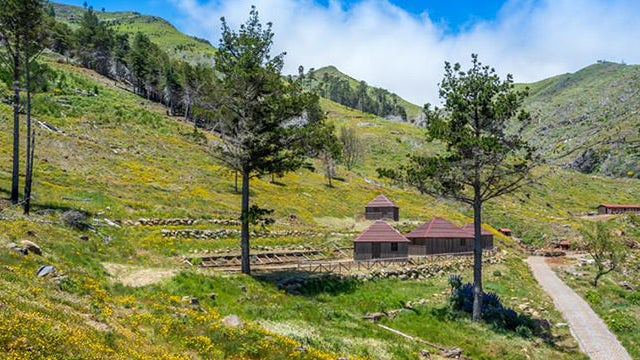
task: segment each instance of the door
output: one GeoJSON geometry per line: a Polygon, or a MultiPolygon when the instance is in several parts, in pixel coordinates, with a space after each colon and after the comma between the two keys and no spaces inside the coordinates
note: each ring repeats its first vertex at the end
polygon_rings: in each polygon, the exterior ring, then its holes
{"type": "Polygon", "coordinates": [[[377,259],[380,258],[381,254],[381,244],[379,243],[372,243],[372,257],[373,259],[377,259]]]}

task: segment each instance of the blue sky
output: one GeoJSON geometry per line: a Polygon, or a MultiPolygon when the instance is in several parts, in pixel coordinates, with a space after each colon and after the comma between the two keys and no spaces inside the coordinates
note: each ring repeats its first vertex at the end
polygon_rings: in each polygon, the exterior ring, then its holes
{"type": "MultiPolygon", "coordinates": [[[[273,52],[287,51],[284,72],[296,74],[299,64],[307,68],[334,65],[344,72],[369,84],[386,88],[419,105],[439,102],[437,84],[442,78],[444,61],[468,64],[471,53],[477,53],[483,63],[494,66],[500,75],[513,74],[516,82],[532,82],[563,73],[576,71],[599,60],[604,60],[634,64],[640,62],[640,47],[637,35],[640,31],[640,2],[636,0],[483,0],[468,1],[351,0],[98,0],[89,2],[97,11],[104,7],[107,11],[128,10],[164,17],[185,33],[207,39],[214,45],[218,43],[221,16],[225,17],[232,27],[237,27],[247,19],[250,6],[255,4],[263,22],[272,21],[275,34],[273,52]]],[[[84,0],[59,0],[69,4],[82,5],[84,0]]]]}

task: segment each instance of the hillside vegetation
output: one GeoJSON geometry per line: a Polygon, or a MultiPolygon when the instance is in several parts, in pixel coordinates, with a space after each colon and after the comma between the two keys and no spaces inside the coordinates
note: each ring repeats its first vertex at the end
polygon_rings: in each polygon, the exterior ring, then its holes
{"type": "MultiPolygon", "coordinates": [[[[202,252],[237,251],[239,241],[234,236],[212,239],[164,237],[161,230],[186,226],[141,226],[132,224],[140,217],[200,219],[203,223],[190,228],[229,229],[228,225],[215,225],[207,220],[236,218],[239,204],[231,175],[213,162],[206,144],[210,136],[165,115],[165,109],[120,89],[93,72],[68,65],[50,63],[58,76],[65,75],[67,85],[55,93],[38,94],[34,100],[34,116],[60,131],[38,130],[33,216],[24,219],[10,204],[2,203],[0,259],[4,265],[0,271],[2,331],[0,342],[10,358],[39,357],[68,358],[73,354],[82,358],[187,358],[336,358],[338,354],[390,359],[414,358],[421,346],[384,330],[362,318],[366,313],[398,308],[399,304],[426,298],[429,302],[385,324],[447,346],[461,346],[466,354],[476,357],[519,356],[523,348],[538,358],[575,358],[575,344],[566,329],[555,330],[555,345],[540,346],[537,340],[516,337],[446,315],[447,271],[427,280],[403,281],[395,278],[364,282],[345,282],[329,278],[328,282],[304,296],[287,294],[276,288],[283,279],[304,275],[283,273],[264,278],[201,271],[180,261],[202,252]],[[30,239],[41,247],[44,254],[23,256],[6,245],[30,239]],[[220,318],[237,313],[248,325],[240,330],[220,325],[220,318]],[[58,270],[58,277],[36,277],[39,266],[51,264],[58,270]],[[160,282],[135,282],[135,275],[141,271],[160,282]],[[98,96],[88,96],[72,90],[96,88],[98,96]],[[76,220],[69,209],[88,216],[76,220]],[[199,298],[199,305],[192,304],[187,296],[199,298]],[[295,350],[301,344],[311,347],[305,351],[295,350]]],[[[460,224],[468,219],[453,206],[407,191],[366,182],[363,175],[374,171],[367,160],[358,168],[362,174],[339,171],[344,180],[327,189],[322,174],[305,170],[285,176],[272,185],[267,178],[254,183],[255,201],[275,209],[277,222],[269,231],[297,229],[327,234],[318,238],[292,235],[253,238],[254,250],[306,247],[326,249],[335,244],[348,247],[360,224],[356,220],[366,202],[382,191],[401,206],[402,218],[420,220],[435,215],[445,216],[460,224]]],[[[505,243],[507,251],[495,265],[487,265],[487,288],[503,294],[506,304],[514,306],[533,292],[540,294],[531,306],[543,317],[558,318],[549,301],[537,287],[509,241],[505,243]],[[501,277],[490,275],[499,269],[501,277]]],[[[334,121],[355,124],[371,144],[371,156],[396,162],[391,154],[411,150],[409,138],[420,137],[416,127],[397,128],[395,124],[329,103],[323,104],[334,121]],[[389,131],[405,132],[389,138],[389,131]]],[[[2,163],[9,163],[9,105],[2,105],[2,163]]],[[[0,172],[0,187],[6,193],[11,179],[6,169],[0,172]]],[[[469,267],[456,265],[456,270],[469,278],[469,267]]]]}
{"type": "MultiPolygon", "coordinates": [[[[101,11],[96,8],[96,14],[100,20],[108,24],[117,32],[127,34],[131,37],[139,32],[143,33],[170,56],[174,58],[195,63],[212,64],[215,48],[206,40],[185,35],[164,19],[159,17],[146,15],[135,12],[119,12],[101,11]]],[[[70,25],[71,29],[76,29],[86,9],[80,7],[51,2],[56,19],[70,25]]]]}
{"type": "MultiPolygon", "coordinates": [[[[185,122],[183,114],[135,94],[131,82],[105,77],[46,51],[41,60],[49,67],[34,97],[32,113],[37,126],[32,216],[24,216],[17,206],[0,200],[0,348],[5,358],[100,359],[339,359],[415,359],[425,348],[439,358],[435,347],[407,339],[382,328],[364,317],[373,313],[386,313],[379,323],[447,348],[461,347],[463,356],[482,359],[585,359],[551,301],[538,286],[523,261],[520,241],[497,234],[495,227],[511,227],[517,237],[530,244],[546,245],[561,239],[575,240],[585,214],[604,202],[634,202],[640,190],[640,181],[587,175],[549,165],[538,168],[536,182],[513,195],[491,202],[485,208],[487,227],[494,232],[498,249],[485,259],[484,288],[499,295],[501,303],[532,319],[529,326],[513,332],[498,324],[472,323],[468,315],[453,311],[449,305],[449,274],[460,274],[466,282],[472,277],[469,258],[432,260],[415,273],[399,267],[351,274],[309,273],[291,268],[259,272],[251,276],[199,267],[205,256],[239,253],[238,219],[241,206],[235,175],[214,161],[213,148],[217,135],[185,122]],[[56,268],[51,275],[37,276],[46,264],[56,268]],[[216,236],[197,236],[208,231],[216,236]],[[31,249],[26,256],[20,249],[31,249]]],[[[439,145],[426,142],[422,129],[409,124],[394,122],[324,99],[320,103],[329,123],[355,129],[364,154],[351,170],[338,166],[333,186],[328,186],[321,160],[308,159],[314,165],[279,177],[264,176],[252,180],[251,202],[273,210],[274,225],[253,228],[252,252],[316,250],[325,258],[350,257],[353,238],[370,223],[362,219],[363,205],[382,192],[400,207],[401,222],[394,225],[404,232],[436,215],[460,225],[471,220],[470,208],[428,196],[376,178],[377,167],[398,167],[409,154],[438,152],[439,145]]],[[[0,163],[11,164],[12,107],[5,101],[0,104],[0,163]]],[[[8,195],[12,176],[8,165],[0,169],[0,192],[8,195]]],[[[626,343],[636,355],[638,322],[630,322],[626,343]]],[[[637,238],[637,227],[620,222],[619,228],[637,238]]],[[[624,312],[634,314],[638,304],[625,303],[624,312]]],[[[9,99],[10,89],[0,84],[2,99],[9,99]]]]}
{"type": "Polygon", "coordinates": [[[535,121],[527,128],[527,135],[531,142],[542,150],[550,162],[586,173],[599,173],[611,176],[640,178],[640,116],[637,112],[640,108],[640,66],[620,64],[602,61],[571,74],[561,75],[527,85],[530,89],[530,96],[526,102],[526,107],[533,113],[535,121]]]}

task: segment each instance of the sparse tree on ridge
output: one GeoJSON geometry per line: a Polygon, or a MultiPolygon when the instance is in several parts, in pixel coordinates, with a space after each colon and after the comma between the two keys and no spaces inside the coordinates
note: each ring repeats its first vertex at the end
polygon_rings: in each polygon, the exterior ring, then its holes
{"type": "Polygon", "coordinates": [[[428,103],[424,109],[428,121],[427,140],[441,142],[445,147],[441,153],[435,156],[410,155],[407,164],[397,169],[378,169],[379,175],[403,181],[416,187],[419,191],[436,196],[445,196],[472,206],[474,214],[474,292],[473,321],[481,319],[482,295],[482,242],[481,238],[482,206],[488,200],[515,191],[524,184],[531,170],[538,160],[533,148],[521,138],[518,124],[525,126],[530,116],[521,107],[526,92],[514,91],[512,75],[507,75],[506,80],[501,80],[493,68],[483,65],[474,53],[471,68],[464,72],[459,64],[445,63],[445,75],[439,86],[440,96],[444,101],[443,109],[432,109],[428,103]]]}
{"type": "Polygon", "coordinates": [[[242,273],[250,274],[249,249],[249,225],[265,215],[266,211],[254,205],[250,207],[250,178],[267,173],[283,164],[290,170],[300,167],[303,161],[292,161],[304,154],[298,150],[305,133],[304,129],[323,120],[315,116],[318,100],[316,95],[304,91],[299,82],[285,82],[281,76],[284,53],[272,56],[270,52],[274,35],[269,22],[265,27],[260,23],[257,10],[252,6],[249,18],[237,31],[232,30],[222,17],[222,33],[218,51],[215,55],[215,69],[221,76],[219,87],[220,95],[217,106],[216,131],[220,134],[221,142],[216,147],[217,158],[227,168],[238,171],[241,176],[241,235],[242,273]]]}
{"type": "Polygon", "coordinates": [[[625,245],[621,242],[613,238],[611,231],[605,222],[597,222],[582,231],[582,235],[583,243],[587,251],[594,260],[596,271],[592,284],[596,288],[598,285],[599,279],[603,276],[613,271],[623,262],[627,255],[625,245]]]}
{"type": "Polygon", "coordinates": [[[347,169],[351,170],[362,158],[364,150],[362,141],[358,135],[355,126],[346,127],[346,126],[341,128],[340,127],[339,138],[342,148],[342,160],[347,169]]]}

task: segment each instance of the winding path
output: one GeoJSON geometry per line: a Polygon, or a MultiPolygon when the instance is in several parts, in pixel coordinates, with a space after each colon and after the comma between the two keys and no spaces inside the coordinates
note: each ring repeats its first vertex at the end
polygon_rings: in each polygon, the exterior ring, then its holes
{"type": "Polygon", "coordinates": [[[632,359],[626,350],[609,330],[603,321],[589,306],[586,302],[563,282],[559,278],[551,269],[543,257],[529,257],[526,261],[529,265],[536,279],[553,300],[556,307],[568,322],[572,333],[578,342],[581,350],[594,360],[628,360],[632,359]]]}

